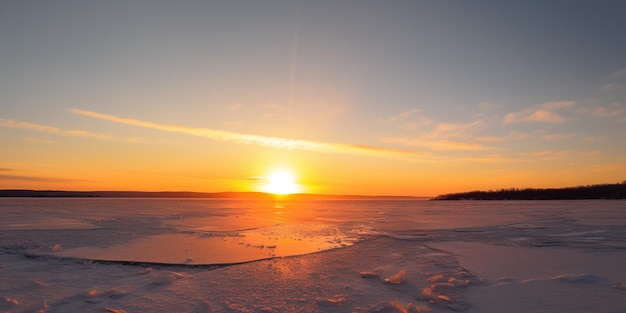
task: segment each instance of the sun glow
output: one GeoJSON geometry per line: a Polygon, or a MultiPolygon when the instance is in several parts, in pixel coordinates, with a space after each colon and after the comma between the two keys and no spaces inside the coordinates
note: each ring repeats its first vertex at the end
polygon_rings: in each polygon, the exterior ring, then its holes
{"type": "Polygon", "coordinates": [[[275,194],[280,194],[284,195],[288,194],[292,194],[300,191],[300,187],[297,183],[294,175],[287,171],[281,170],[273,172],[267,176],[264,184],[261,189],[265,192],[275,194]]]}

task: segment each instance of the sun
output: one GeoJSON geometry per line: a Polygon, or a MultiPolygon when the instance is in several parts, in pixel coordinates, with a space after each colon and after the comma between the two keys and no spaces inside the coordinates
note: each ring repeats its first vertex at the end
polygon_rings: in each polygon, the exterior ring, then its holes
{"type": "Polygon", "coordinates": [[[283,170],[278,170],[271,173],[266,177],[264,185],[262,186],[262,190],[265,192],[274,194],[283,195],[291,194],[299,192],[300,187],[297,183],[295,178],[293,174],[287,171],[283,170]]]}

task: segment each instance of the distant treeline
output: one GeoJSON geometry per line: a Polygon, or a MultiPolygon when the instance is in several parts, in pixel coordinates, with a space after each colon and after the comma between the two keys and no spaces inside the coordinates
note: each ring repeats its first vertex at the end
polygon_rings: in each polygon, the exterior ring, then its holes
{"type": "Polygon", "coordinates": [[[432,200],[573,200],[596,199],[626,199],[626,181],[616,184],[604,184],[562,188],[538,189],[531,188],[525,189],[515,189],[517,188],[483,191],[475,191],[460,193],[445,194],[437,196],[432,200]]]}

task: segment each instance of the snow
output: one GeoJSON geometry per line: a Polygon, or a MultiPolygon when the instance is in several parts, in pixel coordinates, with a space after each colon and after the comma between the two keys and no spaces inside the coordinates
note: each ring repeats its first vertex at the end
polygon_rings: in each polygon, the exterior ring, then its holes
{"type": "Polygon", "coordinates": [[[43,217],[4,217],[0,222],[0,231],[17,230],[52,230],[85,229],[95,229],[99,228],[98,226],[87,222],[75,219],[67,218],[43,217]]]}
{"type": "Polygon", "coordinates": [[[238,200],[108,199],[0,199],[0,312],[375,312],[626,312],[626,211],[626,201],[506,201],[502,202],[362,201],[316,201],[278,204],[238,200]]]}
{"type": "MultiPolygon", "coordinates": [[[[472,242],[444,242],[430,245],[435,248],[451,252],[458,258],[460,265],[481,278],[483,282],[467,295],[479,300],[476,309],[482,312],[533,312],[537,311],[558,312],[614,312],[626,310],[626,305],[623,300],[625,296],[623,288],[626,277],[626,253],[622,251],[595,251],[550,247],[541,248],[498,246],[472,242]]],[[[592,232],[569,233],[568,236],[585,235],[592,232]]]]}

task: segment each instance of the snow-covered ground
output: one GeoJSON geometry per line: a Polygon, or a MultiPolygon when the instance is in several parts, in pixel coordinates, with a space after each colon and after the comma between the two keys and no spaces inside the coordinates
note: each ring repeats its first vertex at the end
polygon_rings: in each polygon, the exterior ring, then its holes
{"type": "Polygon", "coordinates": [[[109,199],[28,199],[0,198],[0,312],[455,312],[626,312],[626,201],[506,201],[500,202],[358,201],[259,202],[244,200],[109,199]]]}

